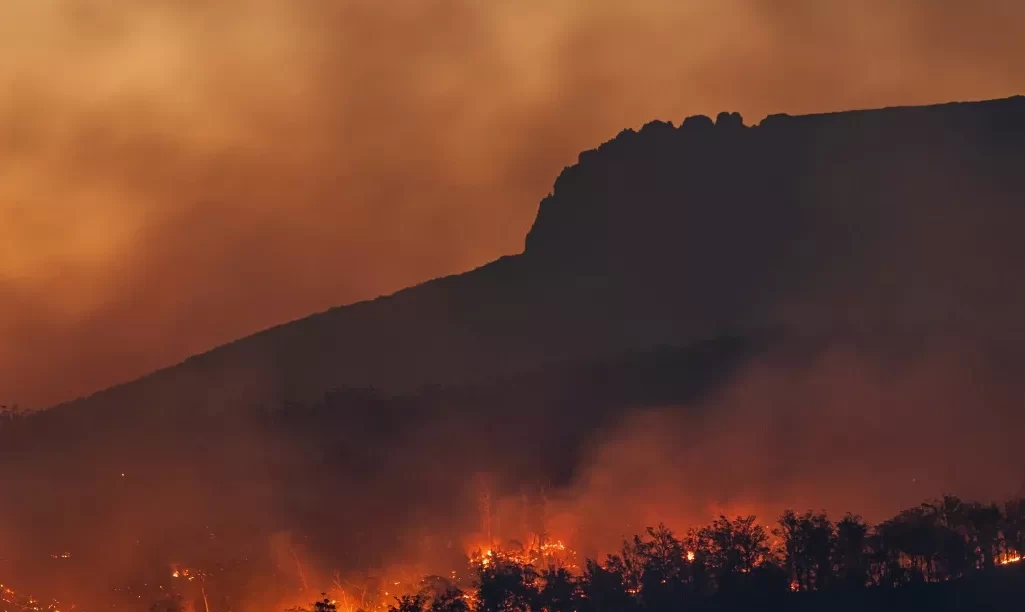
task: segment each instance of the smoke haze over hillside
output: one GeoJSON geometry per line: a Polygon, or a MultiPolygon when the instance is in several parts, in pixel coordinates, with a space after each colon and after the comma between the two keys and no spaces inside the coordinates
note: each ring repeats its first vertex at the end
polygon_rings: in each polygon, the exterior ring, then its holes
{"type": "Polygon", "coordinates": [[[651,2],[640,4],[586,0],[551,2],[307,2],[218,0],[198,7],[163,1],[12,0],[0,6],[0,259],[0,400],[40,406],[136,376],[232,338],[339,303],[371,297],[439,274],[460,271],[521,248],[523,236],[558,170],[584,149],[630,125],[728,109],[741,111],[752,123],[769,112],[793,113],[1004,96],[1025,90],[1025,45],[1018,33],[1025,9],[1017,2],[868,2],[855,5],[809,2],[651,2]]]}
{"type": "Polygon", "coordinates": [[[679,530],[704,523],[719,511],[757,514],[766,525],[786,506],[862,512],[874,522],[924,498],[949,492],[990,500],[1021,493],[1020,439],[1025,299],[1025,249],[1017,230],[1025,225],[1025,97],[983,102],[793,117],[775,116],[748,128],[734,115],[689,118],[679,128],[659,121],[624,131],[561,172],[528,234],[525,253],[383,299],[335,310],[269,330],[111,391],[27,416],[0,415],[0,548],[3,580],[89,608],[145,609],[174,589],[172,567],[216,568],[217,578],[207,583],[216,609],[281,610],[323,590],[346,592],[333,581],[375,572],[380,611],[398,584],[466,566],[466,551],[547,533],[586,555],[597,555],[659,520],[679,530]]]}
{"type": "Polygon", "coordinates": [[[554,523],[580,530],[592,554],[614,548],[620,539],[663,521],[680,529],[702,524],[718,514],[755,514],[770,524],[783,508],[826,510],[835,518],[850,510],[877,522],[924,499],[950,493],[973,499],[1007,499],[1025,493],[1025,471],[1018,463],[1025,420],[1020,411],[1021,384],[995,371],[988,359],[966,346],[934,346],[897,357],[839,344],[809,358],[773,358],[752,363],[718,393],[697,405],[652,408],[627,413],[622,422],[594,439],[593,452],[580,470],[581,476],[553,505],[554,523]]]}

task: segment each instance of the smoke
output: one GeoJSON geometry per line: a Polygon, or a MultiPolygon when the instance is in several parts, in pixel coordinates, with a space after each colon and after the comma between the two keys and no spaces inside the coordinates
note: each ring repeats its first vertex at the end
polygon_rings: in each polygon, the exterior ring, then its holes
{"type": "MultiPolygon", "coordinates": [[[[8,0],[0,5],[0,281],[0,399],[40,406],[132,377],[276,322],[381,293],[519,250],[539,202],[561,167],[626,126],[730,109],[754,121],[772,111],[794,113],[1005,96],[1025,90],[1021,3],[869,2],[853,5],[799,2],[624,3],[600,0],[481,2],[220,0],[198,7],[167,1],[8,0]]],[[[714,395],[684,406],[640,407],[595,437],[569,488],[548,491],[550,529],[589,555],[612,550],[620,539],[660,520],[683,530],[719,513],[756,513],[766,522],[787,506],[861,512],[873,521],[943,491],[983,498],[1009,495],[1025,478],[1018,466],[1020,348],[1017,310],[1007,316],[968,323],[940,341],[896,355],[850,343],[808,356],[772,353],[735,376],[714,395]]],[[[479,535],[467,465],[498,454],[484,429],[447,421],[398,433],[384,426],[367,435],[366,465],[335,465],[320,454],[359,455],[366,450],[343,437],[360,438],[365,430],[342,419],[291,430],[239,431],[235,421],[197,433],[198,420],[145,429],[145,405],[119,423],[83,422],[52,433],[41,420],[33,440],[55,443],[0,467],[12,497],[0,526],[0,549],[40,564],[0,567],[51,581],[50,551],[74,548],[77,581],[57,591],[96,593],[138,567],[158,567],[167,581],[167,564],[214,542],[232,554],[270,557],[274,567],[253,573],[295,587],[300,560],[311,584],[329,581],[335,569],[296,534],[312,525],[332,529],[346,545],[385,532],[391,562],[427,563],[460,554],[479,535]],[[203,530],[211,516],[221,523],[201,546],[176,535],[203,530]],[[438,487],[457,501],[422,509],[438,487]],[[438,537],[420,557],[424,534],[438,537]]],[[[967,295],[993,309],[1022,303],[1019,294],[986,293],[1003,281],[983,274],[1020,225],[1013,214],[984,226],[1011,236],[970,232],[972,215],[944,226],[958,231],[892,236],[866,247],[864,266],[842,287],[826,286],[809,307],[789,300],[779,305],[801,330],[899,305],[897,329],[910,329],[937,313],[936,280],[954,281],[941,305],[961,322],[979,311],[967,295]],[[939,258],[909,261],[897,256],[904,250],[939,258]]],[[[236,377],[274,384],[262,355],[247,355],[236,377]]],[[[495,500],[496,512],[511,517],[523,509],[517,496],[495,500]]],[[[796,285],[817,285],[816,261],[796,285]]],[[[523,523],[507,517],[503,529],[513,536],[523,523]]],[[[914,230],[916,218],[886,226],[914,230]]]]}
{"type": "Polygon", "coordinates": [[[271,324],[470,267],[520,248],[537,206],[561,166],[626,126],[731,108],[755,119],[773,111],[804,112],[1001,96],[1022,91],[1025,50],[1015,27],[1023,10],[1019,3],[871,2],[840,6],[811,2],[624,3],[588,0],[509,2],[307,2],[218,0],[200,7],[168,1],[13,0],[0,7],[0,89],[0,157],[0,392],[5,400],[39,407],[133,377],[271,324]]]}
{"type": "Polygon", "coordinates": [[[827,510],[835,519],[850,511],[877,523],[925,500],[949,493],[980,501],[1001,501],[1025,494],[1025,470],[1019,460],[1025,418],[1019,408],[1022,384],[998,369],[977,347],[950,344],[928,347],[900,357],[842,343],[807,354],[776,352],[745,369],[728,385],[699,405],[648,408],[625,415],[624,422],[597,437],[580,479],[551,502],[551,531],[573,537],[582,552],[593,555],[615,550],[621,540],[663,521],[679,532],[706,524],[720,513],[730,516],[754,514],[770,527],[784,508],[827,510]]]}

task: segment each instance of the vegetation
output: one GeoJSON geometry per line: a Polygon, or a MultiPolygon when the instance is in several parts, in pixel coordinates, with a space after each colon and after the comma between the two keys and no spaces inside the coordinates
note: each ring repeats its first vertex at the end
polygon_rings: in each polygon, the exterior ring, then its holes
{"type": "MultiPolygon", "coordinates": [[[[835,519],[821,512],[787,510],[775,521],[757,522],[754,517],[719,517],[709,525],[680,533],[660,524],[623,543],[613,554],[565,568],[544,555],[494,555],[472,559],[473,572],[458,579],[431,577],[413,588],[384,594],[384,588],[352,604],[338,593],[338,612],[384,612],[388,601],[395,612],[543,611],[548,612],[656,612],[672,610],[740,610],[983,609],[997,605],[1020,610],[1025,599],[1025,564],[1018,555],[1025,550],[1025,498],[1001,504],[971,502],[948,496],[918,505],[874,526],[852,513],[835,519]]],[[[247,564],[234,571],[214,566],[220,555],[196,562],[212,575],[200,594],[201,583],[168,580],[165,566],[143,583],[170,585],[172,590],[161,600],[140,589],[132,589],[130,598],[152,603],[157,612],[187,608],[217,612],[243,609],[255,584],[273,582],[267,592],[295,594],[294,580],[274,573],[273,564],[246,551],[247,564]]],[[[361,405],[347,395],[344,412],[329,400],[316,409],[284,411],[265,415],[276,435],[289,426],[325,461],[352,461],[363,455],[356,446],[350,453],[326,454],[316,434],[332,428],[324,427],[326,414],[353,419],[363,405],[367,414],[384,422],[401,413],[408,418],[431,411],[403,398],[366,397],[361,405]]],[[[0,439],[13,441],[0,450],[9,453],[28,447],[34,430],[54,432],[39,426],[41,417],[0,410],[0,439]]],[[[301,530],[310,550],[320,545],[343,556],[364,550],[344,541],[357,530],[339,529],[337,520],[324,521],[341,542],[320,537],[325,531],[301,530]]],[[[164,428],[181,441],[193,430],[231,432],[231,414],[204,417],[178,414],[184,426],[164,428]]],[[[287,500],[329,509],[333,519],[345,509],[325,495],[295,494],[287,500]]],[[[427,493],[412,495],[417,482],[397,480],[387,484],[420,500],[429,499],[427,493]]],[[[309,607],[318,612],[335,612],[335,601],[329,598],[309,607]]],[[[106,471],[115,475],[115,468],[137,464],[116,457],[106,471]]],[[[372,544],[387,551],[391,543],[381,535],[372,544]]],[[[222,488],[232,474],[226,472],[212,482],[222,488]]],[[[463,451],[477,458],[489,456],[471,446],[463,451]]],[[[219,461],[211,460],[205,477],[216,474],[219,461]]],[[[110,480],[120,487],[132,480],[114,476],[110,480]]],[[[218,525],[216,542],[230,541],[218,525]]],[[[323,433],[324,439],[338,445],[338,435],[323,433]]],[[[160,436],[146,441],[153,453],[160,436]]],[[[286,471],[289,480],[296,480],[297,471],[286,471]]],[[[204,531],[204,547],[213,539],[204,531]]],[[[466,486],[462,479],[451,486],[466,486]]],[[[346,524],[367,524],[353,519],[346,524]]]]}
{"type": "MultiPolygon", "coordinates": [[[[424,580],[420,591],[397,597],[389,612],[498,612],[531,611],[556,612],[665,612],[679,610],[812,610],[914,609],[1018,609],[1025,604],[1025,581],[1018,551],[1025,549],[1023,538],[1025,500],[1013,501],[1002,507],[947,496],[904,511],[872,528],[860,516],[848,514],[835,523],[824,513],[785,511],[771,530],[757,522],[754,516],[728,518],[722,515],[709,525],[678,536],[663,523],[622,544],[622,548],[602,561],[588,560],[578,573],[554,564],[539,568],[524,561],[524,556],[492,553],[483,561],[478,556],[473,580],[464,586],[435,576],[424,580]]],[[[332,604],[326,599],[316,605],[320,609],[332,604]]]]}

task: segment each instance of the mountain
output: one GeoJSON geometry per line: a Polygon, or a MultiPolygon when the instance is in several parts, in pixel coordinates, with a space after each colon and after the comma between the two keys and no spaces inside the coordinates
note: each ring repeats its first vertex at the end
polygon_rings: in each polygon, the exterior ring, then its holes
{"type": "Polygon", "coordinates": [[[561,172],[526,238],[524,251],[471,271],[269,329],[136,381],[26,417],[0,421],[0,573],[105,609],[115,586],[135,607],[167,579],[169,562],[211,567],[233,558],[259,564],[249,589],[291,590],[308,574],[359,571],[428,558],[446,576],[481,528],[479,497],[483,488],[508,537],[523,537],[531,490],[570,521],[552,526],[594,552],[613,550],[621,538],[661,519],[685,529],[723,506],[758,514],[806,504],[881,517],[947,490],[986,500],[1025,482],[1021,453],[1025,359],[1025,97],[1001,100],[794,117],[778,115],[746,127],[737,114],[688,118],[678,127],[658,121],[619,134],[561,172]]]}
{"type": "Polygon", "coordinates": [[[678,345],[751,329],[785,327],[799,334],[928,333],[933,330],[981,333],[986,318],[1000,328],[1024,294],[1018,272],[1025,261],[1020,233],[1025,215],[1025,98],[800,116],[775,115],[746,127],[738,114],[687,118],[679,127],[655,121],[585,152],[556,179],[553,192],[543,200],[522,254],[502,258],[465,274],[441,278],[378,299],[337,308],[255,334],[138,380],[62,406],[59,410],[174,410],[315,400],[336,387],[373,387],[389,393],[407,393],[429,384],[448,385],[485,381],[559,362],[599,359],[657,345],[678,345]]]}

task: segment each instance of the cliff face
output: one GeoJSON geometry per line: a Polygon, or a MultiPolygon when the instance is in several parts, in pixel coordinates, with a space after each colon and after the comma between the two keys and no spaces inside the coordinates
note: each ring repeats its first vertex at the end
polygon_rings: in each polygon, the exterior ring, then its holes
{"type": "Polygon", "coordinates": [[[142,379],[67,406],[164,410],[302,400],[343,385],[372,385],[390,391],[492,378],[511,371],[536,368],[549,361],[594,358],[659,344],[684,344],[696,339],[771,325],[804,334],[908,331],[978,334],[1017,325],[1016,309],[1025,303],[1019,271],[1025,260],[1025,97],[997,101],[800,116],[772,116],[748,128],[737,114],[689,118],[679,126],[654,121],[638,131],[626,130],[563,171],[542,203],[521,255],[503,258],[466,274],[439,279],[375,300],[334,309],[242,339],[142,379]]]}
{"type": "MultiPolygon", "coordinates": [[[[526,257],[539,259],[539,266],[595,271],[631,288],[627,299],[648,295],[665,299],[682,318],[731,326],[744,321],[776,320],[778,307],[822,300],[858,300],[883,289],[891,293],[879,297],[897,307],[920,292],[969,290],[959,283],[979,281],[977,272],[1000,273],[1002,289],[1015,282],[1013,271],[1023,260],[1013,228],[1022,228],[1025,190],[1025,97],[990,102],[865,111],[801,117],[771,116],[755,127],[743,127],[738,115],[721,114],[714,124],[705,117],[690,118],[678,128],[657,121],[580,155],[580,164],[565,170],[556,182],[554,193],[544,200],[526,243],[526,257]]],[[[865,304],[865,315],[900,323],[899,312],[879,312],[865,304]]]]}

